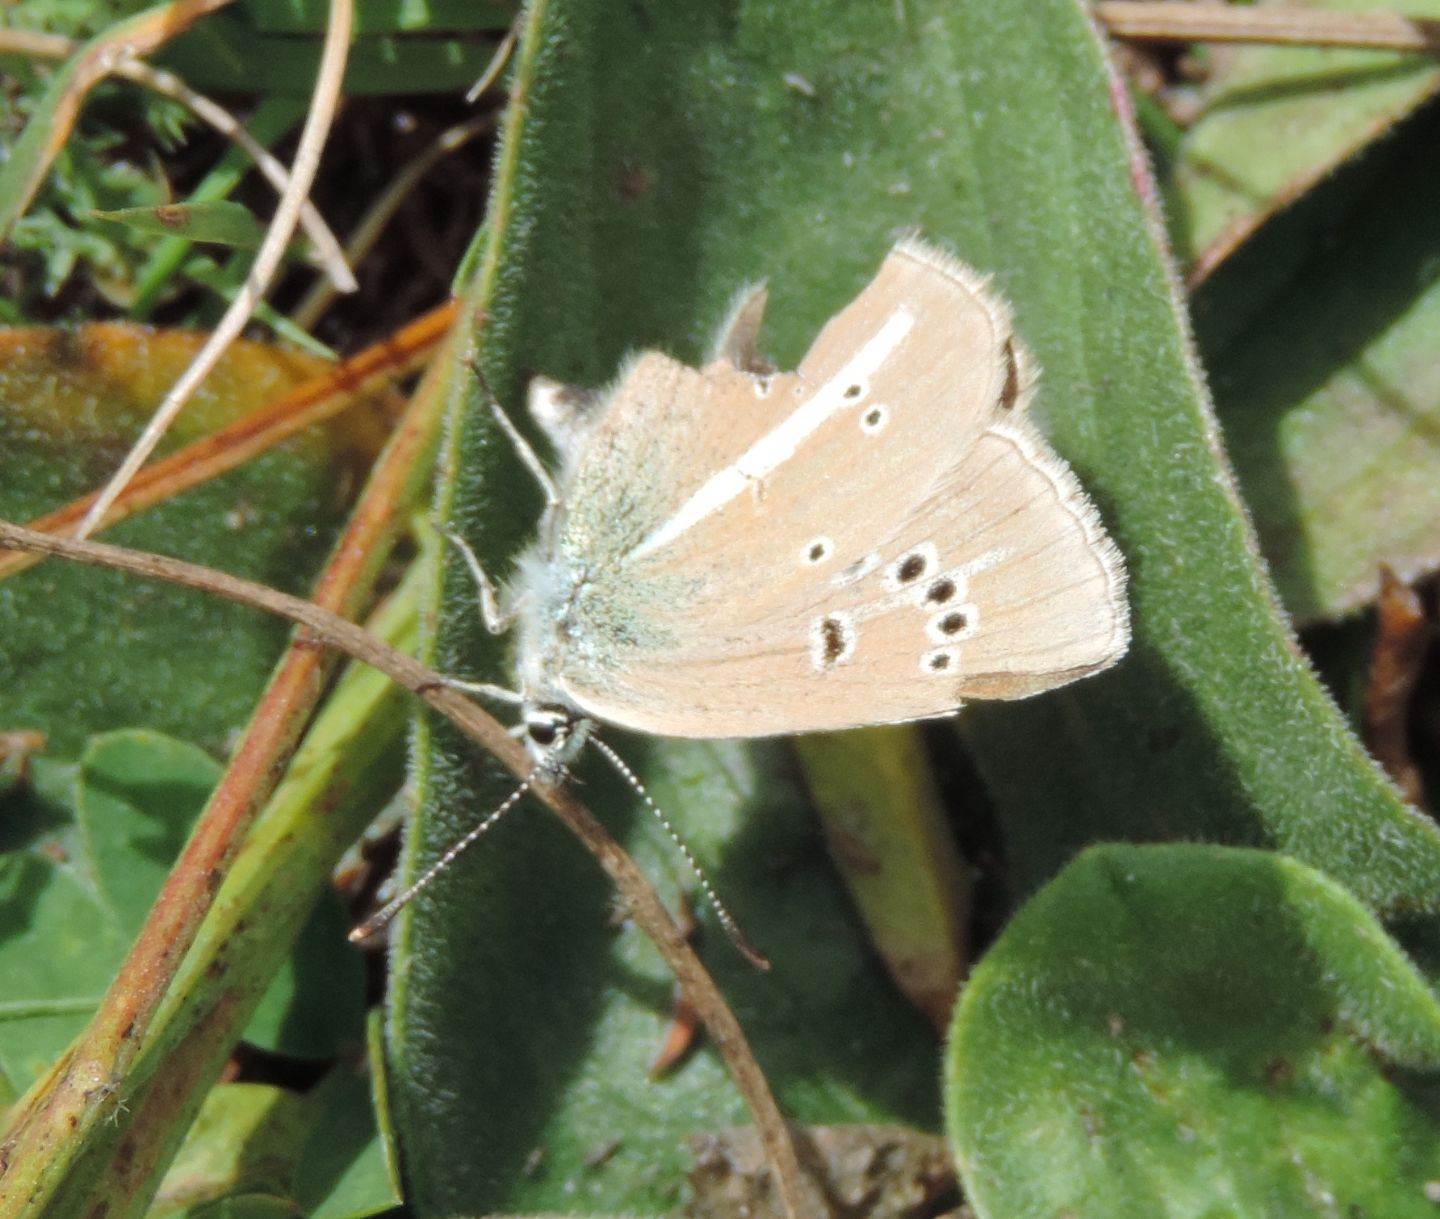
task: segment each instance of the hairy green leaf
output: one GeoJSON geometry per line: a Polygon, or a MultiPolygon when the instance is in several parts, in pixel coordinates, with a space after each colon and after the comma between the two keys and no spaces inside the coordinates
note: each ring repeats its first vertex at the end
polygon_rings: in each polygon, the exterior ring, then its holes
{"type": "Polygon", "coordinates": [[[1084,853],[1021,911],[976,970],[956,1011],[946,1068],[948,1124],[971,1202],[979,1216],[1026,1219],[1069,1213],[1173,1219],[1231,1214],[1366,1214],[1421,1217],[1433,1213],[1432,1183],[1440,1169],[1440,1003],[1382,928],[1344,889],[1319,873],[1277,854],[1199,846],[1108,846],[1084,853]]]}

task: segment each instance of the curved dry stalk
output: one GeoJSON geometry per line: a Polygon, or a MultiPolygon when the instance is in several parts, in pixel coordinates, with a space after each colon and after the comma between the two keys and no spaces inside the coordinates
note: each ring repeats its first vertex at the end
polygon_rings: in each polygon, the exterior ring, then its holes
{"type": "Polygon", "coordinates": [[[339,100],[353,19],[353,0],[332,0],[314,94],[296,153],[291,179],[243,286],[203,348],[160,405],[115,474],[103,488],[78,528],[77,537],[86,537],[97,528],[120,493],[151,454],[168,427],[218,361],[223,350],[240,333],[277,271],[295,228],[303,201],[307,198],[339,100]]]}
{"type": "MultiPolygon", "coordinates": [[[[592,813],[566,789],[537,782],[533,793],[577,836],[615,884],[639,928],[650,938],[695,1006],[753,1116],[789,1219],[812,1219],[829,1214],[818,1188],[802,1169],[794,1139],[732,1009],[641,870],[592,813]]],[[[442,675],[387,645],[357,625],[309,601],[205,567],[159,555],[39,533],[0,520],[0,547],[69,559],[197,589],[286,618],[304,629],[314,641],[372,666],[419,697],[523,780],[534,768],[524,747],[496,720],[467,697],[445,684],[442,675]]]]}
{"type": "Polygon", "coordinates": [[[1440,22],[1391,12],[1344,12],[1297,6],[1260,8],[1212,3],[1178,4],[1168,0],[1102,0],[1094,5],[1094,13],[1111,35],[1120,38],[1187,42],[1192,41],[1270,44],[1370,49],[1435,54],[1440,52],[1440,22]]]}

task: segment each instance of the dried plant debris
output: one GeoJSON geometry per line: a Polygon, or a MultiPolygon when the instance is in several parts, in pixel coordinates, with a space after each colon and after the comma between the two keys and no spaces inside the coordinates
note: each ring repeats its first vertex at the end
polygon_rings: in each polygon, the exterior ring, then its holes
{"type": "Polygon", "coordinates": [[[1364,692],[1363,717],[1364,738],[1370,750],[1407,797],[1417,804],[1422,802],[1423,788],[1421,773],[1413,757],[1410,744],[1412,698],[1428,652],[1433,629],[1418,594],[1386,567],[1382,567],[1374,638],[1364,692]]]}
{"type": "MultiPolygon", "coordinates": [[[[822,1183],[834,1215],[846,1219],[920,1219],[952,1211],[957,1204],[957,1186],[954,1168],[943,1138],[903,1126],[858,1125],[794,1127],[805,1167],[822,1183]]],[[[758,1139],[752,1129],[742,1128],[694,1135],[688,1140],[697,1160],[689,1177],[694,1197],[681,1213],[687,1219],[722,1219],[780,1214],[758,1139]]]]}

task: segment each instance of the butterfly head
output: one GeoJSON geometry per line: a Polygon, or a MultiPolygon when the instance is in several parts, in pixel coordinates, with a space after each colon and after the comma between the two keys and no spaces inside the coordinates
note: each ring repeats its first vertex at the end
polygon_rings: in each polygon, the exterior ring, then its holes
{"type": "Polygon", "coordinates": [[[523,713],[524,738],[527,748],[537,765],[548,772],[558,772],[568,766],[579,753],[593,728],[593,721],[572,708],[552,703],[527,703],[523,713]]]}

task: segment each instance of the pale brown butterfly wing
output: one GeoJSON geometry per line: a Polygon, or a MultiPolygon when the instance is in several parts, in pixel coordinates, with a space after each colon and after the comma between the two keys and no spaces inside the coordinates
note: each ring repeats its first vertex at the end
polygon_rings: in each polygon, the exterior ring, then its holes
{"type": "Polygon", "coordinates": [[[620,563],[660,523],[673,515],[698,485],[694,470],[722,470],[773,425],[773,408],[756,394],[752,378],[731,366],[723,383],[660,352],[646,352],[633,359],[623,371],[596,418],[585,423],[569,481],[562,488],[564,505],[559,541],[584,547],[586,561],[603,569],[620,563]],[[700,426],[699,420],[714,421],[720,426],[700,426]]]}
{"type": "Polygon", "coordinates": [[[1073,476],[1024,420],[1025,358],[1011,336],[1007,312],[972,271],[919,243],[902,243],[860,297],[826,326],[796,372],[761,379],[722,360],[697,373],[661,356],[643,356],[621,383],[576,460],[557,545],[561,562],[585,567],[566,646],[556,650],[554,684],[581,709],[604,720],[665,735],[713,737],[799,732],[946,714],[968,696],[1019,697],[1113,664],[1129,640],[1122,565],[1073,476]]]}

